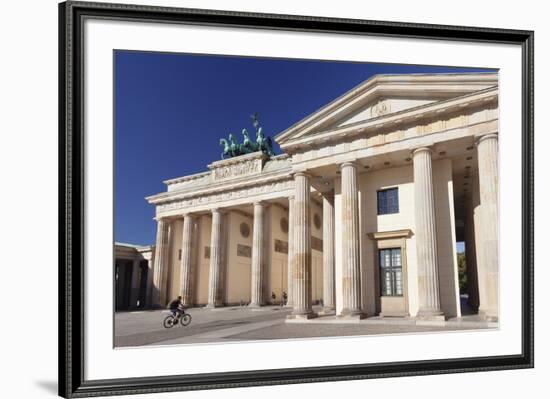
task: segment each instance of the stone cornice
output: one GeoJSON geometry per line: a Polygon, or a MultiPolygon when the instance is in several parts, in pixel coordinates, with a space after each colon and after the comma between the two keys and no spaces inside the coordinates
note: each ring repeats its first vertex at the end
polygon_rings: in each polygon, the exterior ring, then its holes
{"type": "Polygon", "coordinates": [[[416,98],[429,95],[441,98],[448,98],[485,89],[498,84],[498,75],[493,73],[478,74],[420,74],[398,75],[376,75],[352,89],[302,120],[287,129],[275,137],[276,142],[283,146],[290,140],[306,134],[312,130],[338,118],[340,114],[351,112],[369,101],[373,101],[382,96],[397,95],[405,95],[416,98]]]}
{"type": "Polygon", "coordinates": [[[409,229],[405,229],[403,230],[387,231],[381,232],[377,232],[367,233],[367,235],[370,239],[375,240],[389,239],[402,238],[410,238],[413,234],[411,230],[409,229]]]}
{"type": "Polygon", "coordinates": [[[170,179],[163,181],[164,184],[169,185],[177,183],[181,183],[181,182],[194,180],[210,175],[211,172],[207,171],[206,172],[202,172],[194,174],[176,178],[170,179]]]}
{"type": "Polygon", "coordinates": [[[154,246],[141,246],[124,243],[115,242],[115,258],[121,258],[129,260],[137,260],[144,259],[145,255],[152,253],[154,246]]]}
{"type": "Polygon", "coordinates": [[[412,122],[446,113],[451,113],[460,110],[470,109],[485,103],[494,102],[498,101],[498,87],[492,87],[487,89],[463,96],[424,105],[366,120],[324,131],[300,138],[281,144],[282,149],[288,151],[296,150],[307,146],[324,144],[340,140],[344,138],[348,139],[359,134],[366,134],[384,128],[412,122]]]}

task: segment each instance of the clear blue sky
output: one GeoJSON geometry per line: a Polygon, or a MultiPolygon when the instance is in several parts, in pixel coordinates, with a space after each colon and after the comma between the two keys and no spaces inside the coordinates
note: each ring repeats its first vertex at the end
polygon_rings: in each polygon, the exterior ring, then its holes
{"type": "Polygon", "coordinates": [[[151,244],[155,242],[156,224],[153,219],[155,209],[145,201],[144,197],[164,191],[164,180],[207,170],[206,165],[220,158],[219,138],[234,133],[242,140],[240,132],[244,128],[253,131],[249,115],[258,111],[265,134],[273,136],[375,74],[388,73],[437,73],[486,71],[477,69],[358,63],[255,58],[116,51],[114,56],[115,78],[115,241],[137,244],[151,244]]]}

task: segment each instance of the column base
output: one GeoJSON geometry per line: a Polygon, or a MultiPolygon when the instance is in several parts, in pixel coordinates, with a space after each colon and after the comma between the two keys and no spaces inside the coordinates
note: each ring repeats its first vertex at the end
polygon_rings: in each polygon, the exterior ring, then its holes
{"type": "Polygon", "coordinates": [[[204,308],[211,309],[222,307],[225,305],[221,304],[207,304],[204,308]]]}
{"type": "Polygon", "coordinates": [[[344,309],[340,312],[341,313],[337,315],[339,319],[348,320],[360,320],[366,318],[366,314],[363,313],[362,310],[358,309],[350,310],[352,309],[344,309]]]}
{"type": "Polygon", "coordinates": [[[317,314],[312,311],[308,311],[310,312],[303,312],[293,313],[289,315],[287,315],[286,319],[293,320],[306,320],[316,318],[318,317],[318,314],[317,314]]]}
{"type": "Polygon", "coordinates": [[[415,318],[417,325],[436,325],[440,326],[445,325],[445,321],[446,319],[444,314],[442,311],[432,310],[420,310],[415,318]]]}
{"type": "Polygon", "coordinates": [[[318,314],[320,316],[336,315],[336,311],[334,307],[324,307],[318,314]]]}
{"type": "Polygon", "coordinates": [[[256,303],[250,303],[247,307],[248,309],[255,310],[260,310],[266,304],[256,303]]]}
{"type": "Polygon", "coordinates": [[[426,309],[424,309],[419,310],[416,317],[422,319],[424,318],[429,319],[441,319],[445,320],[445,316],[443,311],[439,310],[426,309]]]}
{"type": "Polygon", "coordinates": [[[344,321],[348,321],[357,320],[358,321],[366,318],[367,316],[366,315],[361,313],[362,314],[357,314],[337,315],[337,318],[340,320],[344,321]]]}
{"type": "Polygon", "coordinates": [[[379,315],[380,318],[409,318],[410,316],[411,315],[407,312],[380,312],[379,315]]]}

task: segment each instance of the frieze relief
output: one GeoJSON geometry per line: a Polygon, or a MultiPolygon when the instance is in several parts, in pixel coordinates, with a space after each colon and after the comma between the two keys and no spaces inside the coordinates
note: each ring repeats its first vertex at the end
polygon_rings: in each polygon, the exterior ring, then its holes
{"type": "Polygon", "coordinates": [[[179,200],[163,204],[157,205],[157,214],[160,213],[176,209],[183,209],[222,201],[238,199],[267,193],[283,191],[293,188],[293,180],[286,180],[263,185],[223,192],[210,195],[199,196],[187,199],[179,200]]]}
{"type": "Polygon", "coordinates": [[[261,171],[261,160],[248,160],[241,163],[225,166],[220,167],[213,170],[214,176],[215,181],[223,180],[235,177],[243,176],[258,173],[261,171]]]}

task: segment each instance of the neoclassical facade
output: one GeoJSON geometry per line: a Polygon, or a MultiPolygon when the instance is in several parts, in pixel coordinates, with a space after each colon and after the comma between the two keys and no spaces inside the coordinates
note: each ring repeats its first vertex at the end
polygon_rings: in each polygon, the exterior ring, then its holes
{"type": "Polygon", "coordinates": [[[498,75],[491,73],[451,74],[376,75],[274,137],[284,154],[270,157],[258,152],[210,163],[206,172],[166,180],[166,191],[146,198],[156,209],[157,230],[150,304],[164,307],[171,298],[181,294],[186,305],[214,307],[239,304],[254,307],[280,302],[284,292],[288,294],[289,318],[305,319],[332,314],[347,320],[369,316],[398,317],[439,320],[461,316],[456,249],[456,241],[465,241],[469,283],[469,302],[486,319],[498,319],[498,75]]]}

